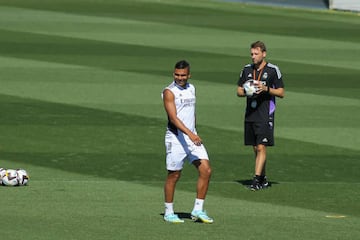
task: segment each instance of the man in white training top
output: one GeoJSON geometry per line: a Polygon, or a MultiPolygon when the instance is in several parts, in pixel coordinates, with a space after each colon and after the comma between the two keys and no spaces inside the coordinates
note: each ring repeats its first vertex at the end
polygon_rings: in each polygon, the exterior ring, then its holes
{"type": "Polygon", "coordinates": [[[190,76],[190,65],[187,61],[183,60],[176,63],[173,75],[174,81],[167,87],[163,91],[162,96],[165,110],[168,117],[168,125],[165,137],[166,157],[166,166],[168,173],[164,187],[165,201],[165,207],[164,220],[173,223],[182,223],[185,221],[180,219],[178,215],[174,213],[173,203],[176,184],[180,177],[185,160],[193,164],[199,172],[197,184],[197,192],[194,207],[191,213],[192,219],[201,221],[205,223],[213,223],[213,219],[209,217],[203,209],[204,202],[207,192],[211,175],[211,169],[208,155],[201,138],[197,135],[195,123],[195,107],[196,99],[194,86],[188,82],[190,76]]]}

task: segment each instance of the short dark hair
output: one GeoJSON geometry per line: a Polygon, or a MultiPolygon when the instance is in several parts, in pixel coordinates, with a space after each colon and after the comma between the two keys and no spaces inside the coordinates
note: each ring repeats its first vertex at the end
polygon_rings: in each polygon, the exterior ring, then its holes
{"type": "Polygon", "coordinates": [[[266,47],[264,43],[265,42],[259,41],[257,41],[255,42],[250,45],[252,49],[255,48],[261,48],[259,49],[263,52],[266,52],[266,47]]]}
{"type": "Polygon", "coordinates": [[[189,62],[188,62],[185,60],[180,60],[182,61],[178,61],[175,65],[175,69],[183,69],[188,68],[190,72],[190,66],[189,62]]]}

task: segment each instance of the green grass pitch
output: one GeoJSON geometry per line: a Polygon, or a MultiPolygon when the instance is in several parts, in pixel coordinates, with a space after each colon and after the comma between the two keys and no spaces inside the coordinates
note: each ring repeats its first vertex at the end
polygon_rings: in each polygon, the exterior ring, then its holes
{"type": "MultiPolygon", "coordinates": [[[[214,1],[189,0],[0,0],[0,168],[26,168],[31,178],[28,187],[0,187],[1,239],[61,240],[68,239],[132,239],[136,240],[187,239],[246,239],[293,240],[316,239],[357,239],[360,235],[360,174],[360,93],[360,15],[355,13],[264,7],[214,1]],[[192,65],[192,81],[197,87],[198,103],[197,108],[198,130],[208,149],[214,172],[205,208],[216,221],[211,225],[194,223],[189,219],[179,226],[163,222],[163,183],[166,173],[164,163],[165,153],[163,141],[166,119],[160,96],[162,89],[170,83],[174,62],[186,58],[192,65]],[[280,67],[286,86],[286,98],[278,100],[276,119],[276,147],[269,149],[268,174],[273,184],[271,189],[254,193],[245,188],[244,183],[253,176],[253,156],[250,148],[243,146],[243,125],[244,99],[236,98],[236,84],[240,70],[249,60],[249,43],[261,39],[268,45],[268,60],[280,67]]],[[[175,195],[175,210],[183,217],[192,210],[195,193],[196,170],[186,165],[175,195]]]]}

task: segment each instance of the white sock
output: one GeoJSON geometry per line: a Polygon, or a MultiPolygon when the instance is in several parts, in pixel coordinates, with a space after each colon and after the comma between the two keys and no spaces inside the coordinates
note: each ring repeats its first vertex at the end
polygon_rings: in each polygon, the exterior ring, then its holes
{"type": "Polygon", "coordinates": [[[194,206],[193,211],[198,211],[198,210],[202,211],[203,209],[204,199],[200,199],[196,198],[195,201],[195,202],[194,206]]]}
{"type": "Polygon", "coordinates": [[[173,203],[169,203],[165,202],[165,215],[172,214],[174,214],[173,205],[173,203]]]}

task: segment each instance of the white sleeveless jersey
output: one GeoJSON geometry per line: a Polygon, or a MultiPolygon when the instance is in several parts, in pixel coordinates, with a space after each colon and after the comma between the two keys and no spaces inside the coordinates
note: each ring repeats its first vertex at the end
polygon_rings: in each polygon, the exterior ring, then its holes
{"type": "MultiPolygon", "coordinates": [[[[164,89],[169,89],[173,93],[175,97],[175,104],[177,113],[177,117],[181,120],[188,129],[195,133],[196,133],[195,124],[195,102],[196,104],[195,88],[192,84],[188,83],[185,88],[180,87],[174,82],[164,89]]],[[[181,138],[184,138],[183,133],[179,130],[169,121],[168,126],[168,130],[177,135],[182,135],[181,138]]]]}
{"type": "MultiPolygon", "coordinates": [[[[193,143],[188,136],[174,126],[169,120],[167,130],[165,136],[166,158],[166,168],[171,171],[175,171],[183,169],[184,160],[187,159],[191,163],[196,160],[203,159],[210,160],[205,147],[202,143],[199,147],[193,143]]],[[[193,85],[188,83],[185,88],[180,87],[174,82],[164,89],[170,90],[174,94],[175,100],[174,98],[177,115],[177,117],[183,122],[186,127],[194,133],[197,134],[195,127],[195,104],[196,102],[195,89],[193,85]]]]}

